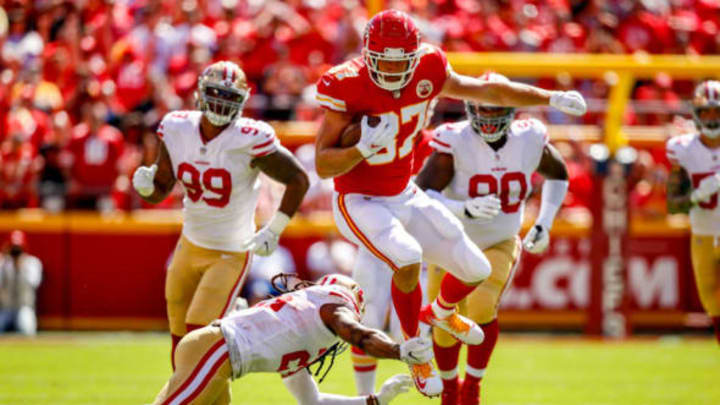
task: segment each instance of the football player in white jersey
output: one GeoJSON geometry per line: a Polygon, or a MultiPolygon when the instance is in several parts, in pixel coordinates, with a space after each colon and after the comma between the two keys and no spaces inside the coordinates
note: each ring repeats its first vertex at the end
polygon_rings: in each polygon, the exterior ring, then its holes
{"type": "Polygon", "coordinates": [[[667,203],[669,213],[689,212],[692,233],[691,238],[691,256],[697,288],[702,305],[712,320],[715,330],[716,339],[720,344],[720,208],[718,204],[718,193],[720,189],[720,81],[705,81],[696,87],[692,104],[694,120],[697,128],[697,132],[672,138],[666,143],[667,155],[672,165],[667,185],[667,203]]]}
{"type": "MultiPolygon", "coordinates": [[[[531,176],[536,171],[545,177],[539,216],[521,244],[529,253],[540,254],[548,247],[550,229],[567,192],[568,178],[566,167],[557,150],[549,144],[546,126],[536,119],[514,120],[515,110],[511,108],[466,102],[467,121],[438,126],[431,144],[435,150],[415,181],[428,195],[441,201],[462,221],[465,231],[473,242],[483,251],[491,265],[491,275],[459,304],[459,310],[483,328],[486,338],[480,345],[469,345],[465,379],[460,388],[457,370],[460,342],[444,331],[437,328],[433,329],[434,350],[439,372],[443,380],[442,405],[478,404],[480,383],[498,337],[497,310],[502,293],[510,282],[521,251],[521,245],[518,234],[522,226],[525,201],[531,190],[531,176]]],[[[428,274],[428,294],[430,299],[437,295],[444,271],[434,267],[428,274]]],[[[493,82],[508,82],[507,77],[494,73],[486,73],[480,79],[493,82]]]]}
{"type": "MultiPolygon", "coordinates": [[[[414,338],[397,344],[380,331],[363,326],[360,321],[364,308],[363,291],[354,280],[337,273],[322,277],[317,284],[303,282],[289,288],[290,292],[262,302],[248,309],[236,312],[201,329],[191,332],[179,344],[177,354],[177,369],[157,397],[154,404],[172,405],[187,404],[227,404],[222,394],[228,390],[230,380],[255,372],[280,372],[284,384],[300,405],[386,405],[401,392],[406,392],[413,384],[409,375],[397,375],[386,381],[379,392],[370,395],[351,397],[321,393],[308,370],[312,364],[319,364],[314,374],[318,375],[326,357],[336,355],[344,342],[357,346],[376,357],[397,359],[413,365],[432,360],[432,344],[428,338],[414,338]]],[[[289,284],[285,278],[284,286],[289,284]]]]}
{"type": "Polygon", "coordinates": [[[178,180],[184,187],[183,211],[184,217],[182,232],[166,275],[165,295],[173,349],[171,357],[174,368],[174,354],[177,343],[187,332],[202,327],[227,314],[242,287],[253,253],[268,255],[277,247],[279,237],[298,207],[309,185],[308,176],[294,156],[280,144],[272,127],[266,123],[242,117],[242,109],[249,96],[249,88],[243,71],[235,63],[223,61],[212,64],[199,76],[196,97],[198,110],[170,112],[162,119],[157,132],[162,141],[156,161],[151,167],[139,167],[133,175],[133,185],[142,198],[151,203],[162,202],[178,180]],[[255,233],[255,213],[260,183],[258,176],[262,172],[286,186],[279,209],[267,225],[255,233]]]}

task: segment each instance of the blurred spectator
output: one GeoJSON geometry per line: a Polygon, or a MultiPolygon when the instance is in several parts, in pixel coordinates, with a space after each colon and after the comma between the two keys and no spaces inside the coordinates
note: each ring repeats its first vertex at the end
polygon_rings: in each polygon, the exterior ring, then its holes
{"type": "MultiPolygon", "coordinates": [[[[70,131],[90,133],[114,133],[104,171],[117,164],[115,189],[110,191],[117,206],[126,209],[141,206],[124,188],[126,168],[137,155],[152,155],[142,148],[153,147],[142,135],[146,128],[152,128],[167,111],[194,107],[194,92],[198,75],[209,62],[227,58],[240,64],[246,72],[253,94],[246,106],[246,115],[283,120],[317,120],[320,115],[313,100],[315,80],[330,66],[360,54],[363,29],[368,17],[364,1],[346,0],[243,1],[239,0],[141,0],[29,1],[7,0],[0,7],[0,142],[4,161],[11,165],[1,168],[2,181],[16,184],[1,192],[2,207],[36,203],[33,192],[17,193],[21,188],[38,189],[42,201],[60,201],[63,187],[74,194],[86,180],[84,170],[68,166],[63,154],[81,158],[78,137],[68,140],[70,131]],[[103,102],[108,110],[104,121],[123,130],[122,135],[110,127],[90,132],[85,110],[87,102],[103,102]],[[126,163],[113,153],[123,145],[132,150],[126,163]],[[65,127],[49,122],[60,112],[64,117],[65,127]]],[[[486,0],[481,2],[464,0],[387,0],[384,5],[412,13],[426,40],[450,51],[521,51],[613,53],[637,52],[707,54],[720,54],[720,2],[713,0],[486,0]]],[[[634,93],[638,103],[628,110],[629,124],[662,125],[672,118],[663,109],[675,111],[679,98],[689,95],[688,83],[658,79],[639,84],[634,93]]],[[[602,79],[577,81],[561,75],[542,82],[545,87],[559,89],[577,86],[590,101],[591,112],[575,122],[558,115],[543,117],[551,123],[601,124],[609,85],[602,79]]],[[[460,103],[443,103],[439,114],[446,120],[462,115],[460,103]]],[[[104,178],[103,189],[113,183],[104,178]]]]}
{"type": "Polygon", "coordinates": [[[83,104],[83,120],[72,129],[72,137],[68,146],[72,161],[69,208],[78,209],[95,209],[106,210],[111,208],[110,193],[118,175],[120,158],[124,150],[124,142],[122,134],[118,129],[107,124],[106,120],[108,112],[105,104],[98,102],[83,104]]]}
{"type": "Polygon", "coordinates": [[[339,273],[351,276],[357,252],[357,248],[352,244],[342,239],[331,238],[331,239],[317,241],[310,246],[307,251],[306,264],[309,273],[308,279],[313,280],[317,279],[327,274],[335,273],[339,273]]]}
{"type": "Polygon", "coordinates": [[[25,335],[35,335],[37,330],[36,303],[36,292],[42,280],[42,263],[38,258],[26,252],[27,248],[26,236],[23,231],[16,230],[11,233],[9,239],[0,256],[0,333],[12,331],[16,331],[25,335]]]}

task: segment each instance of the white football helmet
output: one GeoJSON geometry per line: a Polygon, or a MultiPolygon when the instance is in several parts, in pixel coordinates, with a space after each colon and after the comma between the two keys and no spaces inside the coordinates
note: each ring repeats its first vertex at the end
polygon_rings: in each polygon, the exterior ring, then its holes
{"type": "Polygon", "coordinates": [[[229,123],[241,115],[242,108],[249,97],[250,90],[244,72],[235,63],[227,61],[221,61],[208,66],[198,78],[198,87],[196,93],[196,101],[198,109],[202,111],[204,116],[215,126],[222,126],[229,123]]]}
{"type": "MultiPolygon", "coordinates": [[[[465,103],[467,117],[471,122],[472,129],[487,142],[495,142],[505,135],[511,124],[515,116],[515,108],[511,107],[494,106],[467,101],[465,103]]],[[[484,81],[506,83],[510,82],[508,78],[500,74],[493,72],[485,72],[479,79],[484,81]]]]}
{"type": "Polygon", "coordinates": [[[366,304],[364,297],[364,293],[362,289],[356,281],[349,277],[338,273],[335,273],[326,275],[318,280],[317,285],[330,286],[337,286],[350,292],[350,296],[353,300],[353,303],[356,307],[360,315],[364,314],[366,304]]]}
{"type": "Polygon", "coordinates": [[[717,138],[720,134],[720,81],[709,80],[701,83],[695,88],[694,95],[692,102],[692,112],[695,123],[701,133],[710,138],[717,138]],[[716,110],[715,117],[708,119],[701,118],[705,111],[715,109],[716,110]]]}

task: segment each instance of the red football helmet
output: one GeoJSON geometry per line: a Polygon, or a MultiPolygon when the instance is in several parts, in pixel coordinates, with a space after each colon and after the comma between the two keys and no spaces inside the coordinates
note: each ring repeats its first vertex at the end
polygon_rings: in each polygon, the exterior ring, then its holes
{"type": "Polygon", "coordinates": [[[363,56],[373,82],[380,87],[386,90],[393,91],[401,89],[408,84],[419,62],[420,34],[412,19],[405,13],[394,10],[387,10],[377,14],[367,23],[364,34],[363,56]],[[397,72],[391,72],[381,71],[378,66],[378,61],[399,62],[407,62],[404,70],[397,72]]]}

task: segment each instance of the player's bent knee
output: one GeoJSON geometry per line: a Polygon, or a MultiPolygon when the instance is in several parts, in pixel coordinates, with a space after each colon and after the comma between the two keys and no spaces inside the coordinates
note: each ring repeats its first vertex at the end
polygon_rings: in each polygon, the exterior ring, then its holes
{"type": "Polygon", "coordinates": [[[401,268],[397,270],[393,276],[393,282],[398,288],[404,292],[409,292],[413,290],[417,286],[419,282],[419,278],[421,267],[420,263],[415,263],[401,268]]]}
{"type": "MultiPolygon", "coordinates": [[[[456,245],[453,251],[455,262],[459,268],[453,274],[460,280],[469,284],[475,284],[483,281],[489,277],[491,273],[491,265],[487,258],[478,247],[471,243],[460,243],[456,245]]],[[[470,239],[464,238],[468,241],[470,239]]]]}

